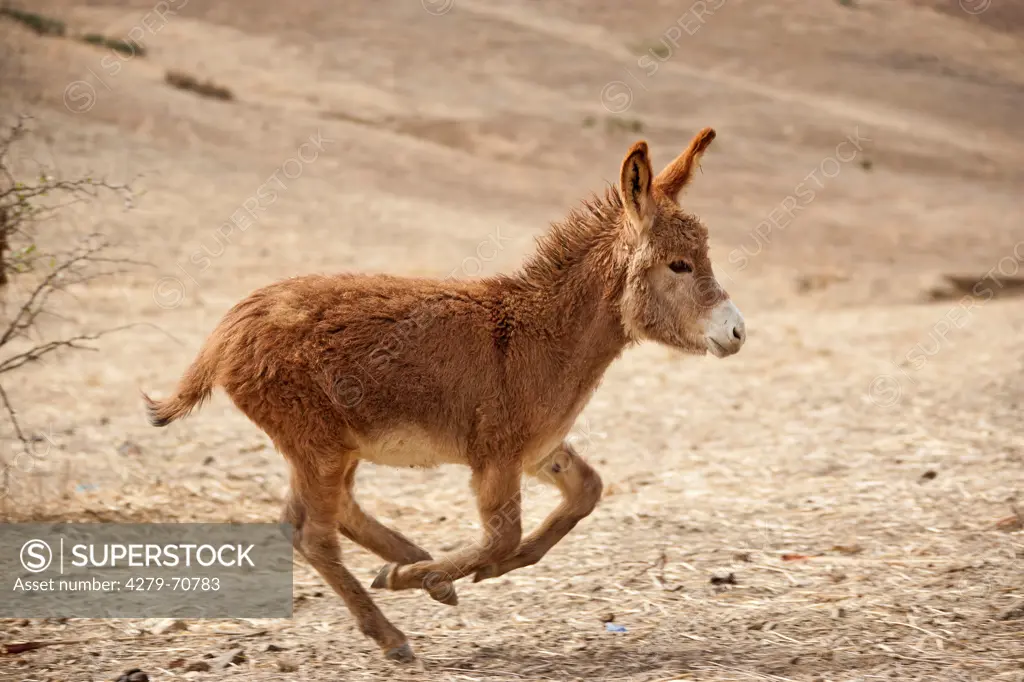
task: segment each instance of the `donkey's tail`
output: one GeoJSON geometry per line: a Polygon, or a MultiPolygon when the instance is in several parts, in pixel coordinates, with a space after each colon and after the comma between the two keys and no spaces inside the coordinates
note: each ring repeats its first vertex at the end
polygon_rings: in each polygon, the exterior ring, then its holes
{"type": "Polygon", "coordinates": [[[189,414],[193,409],[209,398],[217,378],[217,348],[209,340],[181,379],[174,394],[166,400],[160,401],[153,400],[143,392],[142,396],[146,406],[149,421],[153,426],[162,427],[189,414]]]}

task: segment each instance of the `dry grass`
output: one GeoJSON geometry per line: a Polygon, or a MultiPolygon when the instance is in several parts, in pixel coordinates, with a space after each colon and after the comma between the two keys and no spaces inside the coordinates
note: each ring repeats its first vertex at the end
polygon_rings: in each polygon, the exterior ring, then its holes
{"type": "Polygon", "coordinates": [[[68,31],[65,22],[38,13],[26,11],[11,7],[4,6],[0,8],[0,16],[23,24],[39,35],[44,36],[73,38],[92,45],[109,49],[128,57],[145,56],[146,48],[135,40],[129,39],[112,38],[102,34],[89,32],[82,34],[78,34],[68,31]]]}
{"type": "Polygon", "coordinates": [[[48,36],[63,37],[67,31],[64,22],[37,13],[6,6],[0,6],[0,16],[5,17],[23,24],[41,36],[48,36]]]}
{"type": "Polygon", "coordinates": [[[125,56],[129,57],[142,56],[146,56],[146,49],[142,45],[135,41],[130,39],[118,39],[94,33],[87,33],[81,36],[81,41],[100,47],[108,48],[125,56]]]}
{"type": "MultiPolygon", "coordinates": [[[[39,39],[6,20],[0,23],[31,75],[0,91],[32,105],[64,167],[147,174],[139,211],[74,214],[102,224],[156,267],[151,274],[85,290],[68,320],[139,325],[91,353],[41,366],[12,389],[27,431],[53,440],[0,506],[1,520],[266,522],[277,518],[288,472],[269,442],[218,394],[202,411],[166,430],[146,426],[137,390],[168,391],[223,313],[250,290],[287,275],[351,270],[457,276],[511,267],[533,246],[533,238],[572,201],[614,179],[632,130],[604,134],[601,88],[614,79],[632,84],[635,100],[623,118],[644,121],[656,160],[665,162],[703,125],[716,125],[723,141],[684,200],[710,227],[715,268],[748,318],[749,344],[730,360],[684,359],[652,346],[629,351],[615,364],[580,422],[594,436],[583,454],[603,476],[608,493],[597,509],[539,564],[494,581],[458,583],[460,606],[452,610],[417,592],[375,594],[384,613],[409,635],[425,669],[392,667],[358,631],[340,600],[296,557],[293,619],[189,621],[185,632],[155,635],[144,620],[10,620],[0,622],[0,643],[36,641],[53,645],[0,658],[0,680],[109,680],[138,667],[155,680],[440,680],[717,680],[1020,682],[1024,679],[1024,551],[1021,423],[1024,315],[1019,299],[996,297],[963,313],[958,301],[921,302],[926,283],[944,273],[983,274],[1004,260],[1020,238],[1022,55],[1006,36],[897,1],[847,10],[833,3],[726,3],[649,79],[637,68],[628,37],[660,35],[684,9],[657,3],[457,3],[444,16],[427,16],[419,3],[353,4],[343,12],[319,0],[283,4],[254,0],[242,10],[228,3],[188,3],[188,19],[162,29],[160,51],[95,84],[97,103],[86,115],[69,116],[61,95],[69,82],[88,77],[80,43],[39,39]],[[169,93],[161,75],[170,64],[216,65],[247,106],[202,106],[169,93]],[[783,230],[762,227],[813,170],[815,199],[783,230]],[[835,176],[818,171],[846,134],[856,128],[873,141],[835,176]],[[242,647],[248,660],[219,673],[185,673],[187,664],[242,647]],[[298,149],[319,131],[331,143],[296,177],[298,149]],[[275,178],[252,226],[230,230],[268,178],[275,178]],[[892,402],[879,403],[869,389],[881,374],[901,382],[892,402]],[[161,297],[163,277],[182,279],[181,300],[161,297]],[[729,258],[738,248],[751,255],[744,269],[729,258]]],[[[362,468],[356,490],[364,507],[435,554],[479,536],[465,471],[362,468]]],[[[110,5],[37,0],[50,17],[70,6],[94,27],[111,19],[110,5]]],[[[383,562],[345,541],[344,561],[368,585],[383,562]]],[[[552,491],[528,488],[525,525],[533,528],[558,501],[552,491]]]]}
{"type": "Polygon", "coordinates": [[[196,77],[186,73],[172,70],[165,73],[165,82],[174,87],[179,89],[193,92],[203,97],[225,101],[230,101],[234,99],[234,95],[228,88],[216,84],[211,80],[201,81],[196,77]]]}
{"type": "MultiPolygon", "coordinates": [[[[599,680],[965,680],[1019,680],[1022,668],[1024,532],[1014,508],[993,501],[1003,490],[993,477],[999,469],[966,457],[970,479],[945,466],[939,471],[865,459],[848,469],[834,461],[826,472],[782,458],[772,462],[787,486],[772,492],[759,467],[722,472],[744,460],[683,464],[682,453],[664,452],[656,460],[624,468],[621,461],[603,466],[608,492],[598,510],[540,564],[489,583],[459,583],[461,606],[451,610],[418,593],[374,594],[386,614],[410,635],[423,667],[394,668],[358,633],[343,605],[303,561],[296,557],[295,612],[293,620],[190,621],[186,632],[154,636],[145,621],[6,621],[7,641],[90,640],[24,653],[11,662],[32,669],[68,669],[87,650],[89,665],[109,676],[135,666],[150,673],[243,647],[248,661],[219,674],[242,680],[276,680],[280,666],[297,665],[304,680],[342,674],[351,680],[504,679],[599,680]],[[695,490],[691,476],[724,504],[709,507],[685,501],[695,490]],[[626,627],[624,634],[607,631],[608,621],[626,627]]],[[[279,459],[243,421],[193,416],[185,435],[201,452],[220,452],[200,478],[92,493],[65,489],[60,505],[25,498],[0,510],[12,521],[265,521],[276,517],[285,480],[279,459]],[[214,445],[223,439],[237,443],[234,454],[214,445]],[[217,441],[194,441],[216,433],[217,441]]],[[[359,496],[368,508],[435,552],[475,536],[472,507],[461,470],[411,472],[367,468],[359,496]]],[[[346,542],[346,564],[367,584],[382,562],[346,542]]],[[[535,524],[556,500],[548,490],[527,484],[527,525],[535,524]]],[[[590,458],[623,457],[632,433],[623,425],[610,443],[591,448],[590,458]]],[[[124,463],[142,479],[156,454],[143,451],[142,462],[124,463]]],[[[46,497],[59,494],[55,488],[39,489],[46,497]]]]}

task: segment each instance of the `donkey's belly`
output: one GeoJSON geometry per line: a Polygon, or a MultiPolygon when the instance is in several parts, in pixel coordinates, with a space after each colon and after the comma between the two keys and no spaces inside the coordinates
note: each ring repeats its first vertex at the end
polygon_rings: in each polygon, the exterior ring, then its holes
{"type": "Polygon", "coordinates": [[[358,450],[358,458],[381,465],[400,467],[415,467],[428,468],[446,464],[466,464],[467,460],[464,454],[455,444],[431,435],[419,427],[401,427],[383,433],[371,439],[361,440],[358,450]]]}

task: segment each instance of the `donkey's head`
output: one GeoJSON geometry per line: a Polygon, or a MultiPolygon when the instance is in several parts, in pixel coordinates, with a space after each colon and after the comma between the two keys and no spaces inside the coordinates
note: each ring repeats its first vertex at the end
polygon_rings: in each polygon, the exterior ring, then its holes
{"type": "Polygon", "coordinates": [[[708,230],[697,217],[684,211],[678,203],[678,196],[693,175],[702,154],[715,136],[713,129],[705,128],[691,142],[687,149],[657,176],[653,175],[646,142],[638,142],[630,149],[622,164],[619,189],[624,209],[623,237],[627,243],[627,274],[621,309],[627,331],[637,340],[647,338],[699,355],[709,351],[720,358],[736,353],[745,341],[744,318],[714,277],[708,251],[708,230]]]}

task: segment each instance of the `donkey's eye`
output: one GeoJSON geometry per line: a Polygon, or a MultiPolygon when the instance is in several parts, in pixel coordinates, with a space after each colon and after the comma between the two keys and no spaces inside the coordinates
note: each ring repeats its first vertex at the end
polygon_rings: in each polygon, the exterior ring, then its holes
{"type": "Polygon", "coordinates": [[[687,261],[678,261],[670,262],[669,267],[673,272],[678,274],[685,273],[689,273],[693,271],[692,267],[687,261]]]}

